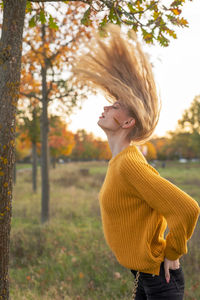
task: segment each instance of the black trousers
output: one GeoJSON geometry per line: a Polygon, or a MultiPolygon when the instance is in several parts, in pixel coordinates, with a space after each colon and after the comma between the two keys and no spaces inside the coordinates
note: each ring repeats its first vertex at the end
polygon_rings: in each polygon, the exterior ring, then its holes
{"type": "MultiPolygon", "coordinates": [[[[164,268],[164,262],[162,262],[160,267],[160,271],[159,275],[154,275],[141,272],[140,273],[137,290],[135,300],[183,300],[184,292],[184,288],[185,284],[183,271],[181,265],[179,269],[174,270],[170,270],[170,282],[168,283],[166,282],[164,268]]],[[[133,270],[130,271],[134,274],[135,277],[137,271],[133,270]]]]}

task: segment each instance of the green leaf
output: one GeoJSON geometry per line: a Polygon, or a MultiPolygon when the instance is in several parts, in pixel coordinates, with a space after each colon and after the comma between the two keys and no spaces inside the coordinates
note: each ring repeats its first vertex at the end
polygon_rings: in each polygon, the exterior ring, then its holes
{"type": "Polygon", "coordinates": [[[149,9],[151,11],[158,11],[158,9],[157,2],[153,1],[151,1],[149,5],[146,6],[148,10],[149,9]]]}
{"type": "Polygon", "coordinates": [[[117,21],[117,19],[114,8],[112,7],[110,10],[110,12],[108,16],[108,17],[111,22],[116,21],[117,21]]]}
{"type": "Polygon", "coordinates": [[[158,43],[159,42],[161,46],[166,47],[169,45],[169,41],[166,37],[165,38],[162,34],[161,32],[157,38],[158,43]]]}
{"type": "Polygon", "coordinates": [[[102,20],[99,25],[101,29],[108,23],[108,19],[107,14],[102,20]]]}
{"type": "Polygon", "coordinates": [[[44,10],[42,10],[43,11],[40,11],[39,19],[43,25],[44,24],[46,23],[46,18],[44,10]]]}
{"type": "Polygon", "coordinates": [[[134,23],[132,26],[132,28],[136,33],[138,30],[139,23],[138,25],[138,23],[134,23]]]}
{"type": "Polygon", "coordinates": [[[131,13],[134,13],[138,11],[134,9],[132,4],[129,2],[127,5],[131,13]]]}
{"type": "Polygon", "coordinates": [[[32,12],[32,3],[29,1],[27,1],[26,8],[26,14],[28,11],[28,13],[32,12]]]}
{"type": "Polygon", "coordinates": [[[161,13],[157,11],[154,11],[153,16],[154,20],[158,19],[160,17],[161,13]]]}
{"type": "Polygon", "coordinates": [[[175,32],[173,32],[175,31],[168,28],[166,28],[165,31],[171,36],[175,39],[177,38],[177,36],[175,32]]]}
{"type": "Polygon", "coordinates": [[[81,24],[85,25],[86,26],[92,25],[91,24],[90,15],[91,11],[89,7],[85,12],[83,18],[81,20],[81,24]]]}
{"type": "Polygon", "coordinates": [[[53,29],[57,30],[58,28],[58,26],[55,21],[53,17],[51,16],[53,15],[49,15],[49,18],[48,23],[50,28],[53,29]]]}
{"type": "Polygon", "coordinates": [[[170,6],[172,7],[176,7],[183,4],[185,1],[186,0],[175,0],[177,1],[173,1],[170,6]]]}
{"type": "Polygon", "coordinates": [[[146,31],[147,30],[142,29],[142,31],[143,39],[144,39],[146,43],[153,43],[153,38],[154,38],[153,34],[146,31]]]}
{"type": "Polygon", "coordinates": [[[31,28],[36,26],[36,16],[33,16],[29,21],[29,27],[31,27],[31,28]]]}

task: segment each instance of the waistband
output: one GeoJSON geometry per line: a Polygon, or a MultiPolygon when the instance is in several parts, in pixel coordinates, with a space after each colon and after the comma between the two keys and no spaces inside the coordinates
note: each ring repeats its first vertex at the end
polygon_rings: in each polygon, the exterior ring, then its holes
{"type": "MultiPolygon", "coordinates": [[[[135,276],[136,276],[136,275],[138,271],[139,270],[133,270],[131,269],[132,274],[135,276]]],[[[148,273],[144,272],[138,272],[141,274],[149,274],[153,276],[155,276],[155,274],[148,273]]],[[[160,265],[160,271],[163,267],[164,270],[164,260],[160,265]]]]}

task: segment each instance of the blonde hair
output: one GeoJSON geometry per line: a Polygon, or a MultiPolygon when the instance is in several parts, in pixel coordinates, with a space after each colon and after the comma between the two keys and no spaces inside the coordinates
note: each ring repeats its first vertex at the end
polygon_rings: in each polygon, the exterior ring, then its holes
{"type": "Polygon", "coordinates": [[[127,107],[130,113],[135,119],[136,123],[129,137],[135,144],[142,144],[150,138],[158,122],[160,111],[160,102],[158,98],[151,66],[138,41],[135,33],[131,31],[131,41],[124,37],[118,25],[109,24],[106,28],[107,38],[100,37],[100,34],[94,34],[94,38],[87,53],[82,55],[76,60],[72,70],[78,82],[86,84],[96,88],[100,88],[106,94],[108,101],[112,102],[119,100],[127,107]]]}

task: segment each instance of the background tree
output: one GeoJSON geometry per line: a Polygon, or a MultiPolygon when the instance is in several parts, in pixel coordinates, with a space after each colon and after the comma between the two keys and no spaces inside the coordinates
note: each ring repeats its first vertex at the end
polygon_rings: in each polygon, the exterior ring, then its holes
{"type": "Polygon", "coordinates": [[[181,119],[178,121],[179,129],[181,132],[185,132],[190,134],[190,145],[194,150],[196,152],[196,156],[200,158],[200,150],[199,152],[200,146],[200,96],[196,96],[188,109],[185,110],[181,119]]]}
{"type": "Polygon", "coordinates": [[[157,158],[157,154],[156,149],[154,145],[154,144],[149,141],[145,143],[144,144],[139,146],[140,149],[143,154],[148,161],[153,160],[157,158]]]}
{"type": "Polygon", "coordinates": [[[158,159],[174,159],[185,158],[189,159],[196,158],[200,157],[200,150],[199,152],[200,146],[200,96],[196,96],[192,102],[189,108],[185,110],[182,116],[178,121],[175,131],[168,131],[168,138],[155,138],[150,141],[155,145],[157,151],[158,159]]]}
{"type": "Polygon", "coordinates": [[[157,155],[157,159],[160,160],[166,160],[167,158],[166,147],[169,143],[169,141],[170,139],[166,137],[158,137],[160,138],[155,138],[151,139],[151,143],[153,144],[156,149],[157,155]]]}
{"type": "Polygon", "coordinates": [[[30,154],[31,150],[31,142],[29,137],[26,131],[22,131],[21,129],[17,128],[16,129],[17,134],[16,141],[16,161],[21,161],[30,154]]]}
{"type": "Polygon", "coordinates": [[[182,132],[182,133],[175,131],[174,132],[170,132],[170,138],[168,142],[163,148],[163,150],[168,159],[174,159],[185,158],[190,159],[195,157],[196,155],[191,143],[191,134],[186,132],[182,132]]]}
{"type": "MultiPolygon", "coordinates": [[[[27,12],[31,12],[31,2],[24,0],[4,0],[0,2],[3,12],[3,21],[0,44],[0,77],[1,79],[0,86],[0,155],[1,159],[0,164],[0,213],[1,217],[0,224],[0,255],[1,259],[0,264],[0,296],[4,299],[9,299],[8,276],[9,244],[11,212],[12,188],[12,179],[14,160],[14,152],[16,109],[19,91],[22,44],[22,37],[25,14],[25,10],[27,6],[27,12]]],[[[83,24],[89,25],[91,21],[90,17],[101,11],[105,11],[105,15],[102,20],[101,16],[98,16],[102,27],[104,23],[111,21],[117,23],[123,22],[129,25],[136,30],[144,26],[141,22],[141,18],[147,12],[146,20],[150,20],[150,24],[145,24],[146,28],[152,29],[147,34],[152,34],[152,36],[145,35],[145,31],[143,36],[146,41],[157,40],[164,46],[169,45],[165,40],[164,32],[166,32],[167,23],[182,26],[187,26],[187,21],[180,17],[181,12],[180,8],[184,1],[173,1],[169,7],[159,7],[160,1],[150,1],[156,5],[146,8],[139,8],[146,4],[146,1],[134,1],[131,6],[127,3],[127,7],[124,7],[124,1],[108,1],[100,0],[97,2],[84,0],[80,2],[88,3],[88,7],[85,11],[82,21],[83,24]],[[148,12],[152,12],[151,17],[148,19],[148,12]],[[166,21],[163,19],[166,15],[166,21]]],[[[45,0],[34,0],[34,2],[49,2],[45,0]]],[[[174,32],[167,32],[173,36],[175,36],[174,32]]],[[[49,18],[51,24],[53,18],[49,18]]],[[[71,2],[65,1],[68,5],[71,2]]],[[[54,1],[59,2],[61,1],[55,0],[54,1]]]]}
{"type": "Polygon", "coordinates": [[[176,129],[167,133],[170,137],[167,144],[162,149],[165,153],[170,159],[185,158],[189,159],[196,158],[200,157],[200,150],[199,152],[200,146],[200,96],[196,96],[188,109],[185,110],[181,118],[178,122],[176,129]]]}
{"type": "Polygon", "coordinates": [[[92,133],[87,133],[83,128],[82,130],[78,130],[74,135],[75,143],[75,145],[71,154],[69,157],[73,160],[109,160],[111,157],[111,152],[107,141],[102,141],[102,140],[98,138],[96,139],[92,133]]]}
{"type": "MultiPolygon", "coordinates": [[[[85,36],[89,37],[89,29],[85,29],[85,25],[79,25],[80,21],[80,13],[85,4],[78,5],[76,2],[74,5],[65,5],[63,9],[63,14],[59,13],[52,22],[49,27],[45,24],[47,19],[44,9],[44,3],[40,11],[40,7],[31,12],[34,14],[29,21],[29,25],[34,26],[31,30],[26,30],[24,40],[24,54],[22,59],[23,65],[21,92],[22,97],[26,97],[41,102],[42,111],[41,116],[41,151],[42,197],[41,202],[42,204],[41,219],[43,223],[49,219],[49,203],[50,199],[49,180],[49,153],[48,144],[49,124],[48,120],[49,116],[49,104],[52,104],[52,110],[57,110],[61,109],[62,113],[70,114],[72,110],[85,96],[86,89],[77,91],[68,80],[70,68],[70,59],[74,52],[78,50],[80,39],[85,36]],[[40,23],[35,25],[35,17],[39,17],[40,23]],[[57,31],[58,26],[63,30],[57,31]],[[27,86],[24,82],[28,82],[27,86]]],[[[54,154],[54,158],[56,152],[54,148],[54,154]]],[[[50,6],[52,10],[55,7],[50,6]]]]}
{"type": "Polygon", "coordinates": [[[102,141],[101,139],[97,139],[94,141],[95,147],[96,147],[98,151],[97,154],[97,158],[95,159],[102,160],[110,160],[112,156],[112,155],[109,145],[107,141],[102,141]]]}
{"type": "Polygon", "coordinates": [[[168,37],[177,38],[174,28],[178,26],[184,27],[188,26],[187,20],[181,16],[182,11],[182,7],[186,0],[176,0],[164,5],[162,1],[143,1],[145,0],[137,1],[117,1],[113,0],[107,1],[102,0],[96,1],[87,1],[82,1],[88,4],[88,7],[81,22],[87,26],[91,24],[94,18],[102,18],[102,11],[104,12],[104,16],[102,20],[100,20],[100,28],[110,22],[117,24],[123,24],[127,25],[139,34],[146,43],[153,43],[156,41],[162,46],[168,46],[170,41],[168,37]],[[101,12],[100,16],[97,14],[101,12]]]}
{"type": "Polygon", "coordinates": [[[11,218],[12,181],[15,147],[15,123],[16,109],[19,90],[21,59],[22,36],[24,21],[26,2],[25,0],[19,1],[12,0],[14,1],[4,1],[4,10],[2,31],[0,43],[0,109],[0,173],[0,297],[3,299],[8,299],[9,295],[8,286],[8,272],[9,250],[10,222],[11,218]]]}
{"type": "Polygon", "coordinates": [[[15,148],[15,160],[13,172],[13,184],[16,184],[17,178],[17,171],[16,162],[21,161],[30,154],[30,143],[31,145],[29,138],[25,132],[20,130],[20,128],[18,127],[16,127],[16,131],[15,148]]]}
{"type": "Polygon", "coordinates": [[[97,156],[97,152],[98,152],[94,144],[94,138],[93,134],[88,134],[83,128],[82,130],[78,130],[74,137],[75,139],[75,146],[72,152],[72,156],[71,154],[72,159],[77,160],[89,160],[93,159],[97,156]]]}
{"type": "MultiPolygon", "coordinates": [[[[37,100],[33,101],[32,100],[30,104],[30,101],[27,107],[26,105],[26,111],[20,110],[18,110],[18,125],[21,131],[25,133],[26,133],[27,137],[28,137],[31,144],[32,152],[31,156],[32,158],[32,183],[33,191],[36,192],[37,188],[37,149],[38,145],[40,142],[40,120],[41,110],[40,108],[37,100]]],[[[23,106],[24,108],[24,104],[23,102],[23,106]]]]}
{"type": "Polygon", "coordinates": [[[50,154],[52,161],[53,166],[55,169],[57,159],[62,156],[69,156],[71,153],[75,144],[74,135],[73,133],[67,130],[67,127],[65,123],[58,117],[52,117],[50,120],[50,129],[49,138],[50,154]]]}
{"type": "Polygon", "coordinates": [[[157,152],[155,146],[149,141],[144,144],[147,146],[147,150],[146,159],[150,161],[153,160],[157,159],[157,152]]]}

